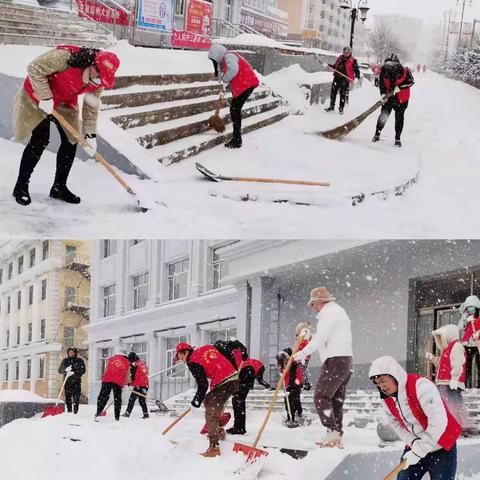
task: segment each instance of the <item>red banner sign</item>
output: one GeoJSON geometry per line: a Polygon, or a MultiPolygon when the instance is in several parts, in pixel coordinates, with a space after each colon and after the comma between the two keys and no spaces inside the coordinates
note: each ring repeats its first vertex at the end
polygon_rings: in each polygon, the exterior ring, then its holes
{"type": "Polygon", "coordinates": [[[105,6],[92,0],[76,0],[78,7],[78,13],[80,17],[86,17],[102,23],[105,23],[121,25],[129,25],[129,15],[121,9],[114,7],[108,8],[105,6]]]}
{"type": "Polygon", "coordinates": [[[213,7],[212,3],[200,0],[188,0],[187,6],[186,25],[186,31],[207,37],[211,35],[211,28],[213,12],[213,7]]]}
{"type": "Polygon", "coordinates": [[[178,31],[173,29],[171,42],[172,46],[176,47],[196,49],[209,49],[212,43],[210,38],[199,35],[195,33],[184,31],[178,31]]]}

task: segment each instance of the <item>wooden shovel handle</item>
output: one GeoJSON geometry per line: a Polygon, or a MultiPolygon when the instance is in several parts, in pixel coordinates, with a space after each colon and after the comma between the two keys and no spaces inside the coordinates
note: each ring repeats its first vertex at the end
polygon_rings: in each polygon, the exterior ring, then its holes
{"type": "Polygon", "coordinates": [[[134,390],[132,390],[132,394],[134,394],[140,397],[142,397],[146,399],[148,398],[147,395],[145,395],[141,393],[134,390]]]}
{"type": "Polygon", "coordinates": [[[351,83],[353,83],[353,80],[349,78],[349,77],[342,73],[337,70],[329,65],[330,64],[326,63],[327,67],[331,69],[334,72],[339,75],[340,75],[345,78],[351,83]]]}
{"type": "MultiPolygon", "coordinates": [[[[67,131],[83,146],[89,147],[89,144],[65,118],[62,114],[55,110],[51,113],[58,121],[65,130],[67,131]]],[[[103,165],[114,177],[122,186],[127,192],[134,195],[134,193],[131,189],[126,183],[117,173],[109,163],[97,152],[95,154],[95,159],[103,165]]]]}
{"type": "Polygon", "coordinates": [[[403,460],[400,464],[385,477],[384,480],[393,480],[404,468],[407,462],[405,461],[407,460],[403,460]]]}
{"type": "Polygon", "coordinates": [[[165,435],[178,423],[189,413],[191,412],[192,407],[190,407],[184,412],[169,425],[162,433],[162,435],[165,435]]]}
{"type": "Polygon", "coordinates": [[[316,186],[329,187],[331,183],[327,182],[318,182],[298,180],[276,179],[265,178],[245,177],[230,177],[235,181],[251,182],[268,183],[273,183],[295,185],[301,185],[316,186]]]}
{"type": "Polygon", "coordinates": [[[291,410],[291,407],[289,398],[289,394],[287,391],[287,389],[285,384],[285,380],[282,376],[283,382],[283,387],[285,394],[286,398],[286,402],[288,411],[290,418],[291,421],[293,421],[291,410]]]}
{"type": "Polygon", "coordinates": [[[295,345],[292,353],[283,372],[281,372],[271,403],[266,416],[264,420],[256,437],[252,447],[256,448],[259,442],[265,428],[270,417],[276,402],[278,395],[286,374],[289,370],[294,359],[293,358],[295,354],[298,350],[302,341],[303,341],[303,337],[299,336],[295,345]]]}

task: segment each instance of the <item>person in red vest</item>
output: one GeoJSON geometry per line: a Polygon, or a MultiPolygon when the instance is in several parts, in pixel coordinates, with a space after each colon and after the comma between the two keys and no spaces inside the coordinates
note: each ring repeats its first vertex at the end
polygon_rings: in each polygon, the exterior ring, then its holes
{"type": "Polygon", "coordinates": [[[58,111],[87,141],[91,148],[84,148],[88,155],[92,157],[96,154],[96,127],[102,89],[114,87],[115,73],[119,66],[119,59],[114,53],[91,48],[66,45],[61,45],[37,57],[27,67],[27,76],[15,99],[14,110],[14,135],[21,142],[30,136],[30,140],[24,150],[20,164],[19,173],[13,192],[14,199],[21,205],[29,205],[31,201],[29,190],[30,178],[50,139],[50,122],[55,123],[60,134],[61,142],[57,155],[56,171],[53,185],[50,191],[50,197],[74,204],[80,203],[81,199],[67,188],[67,180],[75,158],[77,141],[69,132],[65,131],[52,115],[53,110],[58,111]],[[80,94],[84,94],[82,113],[82,126],[80,125],[78,99],[80,94]]]}
{"type": "Polygon", "coordinates": [[[472,295],[467,297],[465,301],[460,307],[462,314],[462,325],[464,332],[462,342],[466,351],[467,359],[466,381],[465,382],[467,388],[480,388],[480,354],[479,350],[480,322],[480,301],[476,295],[472,295]],[[475,361],[477,369],[477,378],[473,377],[473,362],[475,361]]]}
{"type": "Polygon", "coordinates": [[[208,429],[209,447],[202,455],[206,458],[220,456],[219,440],[224,439],[226,434],[224,429],[220,425],[220,418],[228,400],[239,389],[238,378],[238,372],[228,359],[216,348],[212,345],[205,345],[196,349],[183,341],[176,345],[176,354],[173,361],[180,360],[186,364],[197,383],[197,391],[190,404],[195,408],[199,408],[203,404],[205,408],[205,417],[208,429]]]}
{"type": "Polygon", "coordinates": [[[420,73],[421,72],[421,68],[422,68],[420,64],[417,64],[417,72],[420,73]]]}
{"type": "Polygon", "coordinates": [[[401,65],[397,55],[393,54],[387,58],[382,67],[380,75],[380,85],[379,85],[381,96],[393,91],[394,93],[382,107],[380,115],[377,122],[376,129],[372,142],[376,142],[380,141],[380,135],[393,109],[395,112],[395,146],[402,147],[401,136],[404,125],[404,118],[405,112],[408,106],[410,95],[410,89],[414,84],[414,78],[409,68],[401,65]]]}
{"type": "Polygon", "coordinates": [[[442,397],[445,401],[450,411],[455,417],[462,427],[463,431],[471,429],[471,423],[463,401],[462,392],[465,388],[466,368],[466,352],[459,339],[460,335],[458,326],[450,324],[442,327],[432,332],[438,352],[441,355],[430,359],[436,368],[436,375],[435,382],[442,397]]]}
{"type": "MultiPolygon", "coordinates": [[[[293,361],[289,370],[286,374],[284,380],[284,385],[286,393],[285,398],[285,406],[287,414],[287,420],[285,424],[289,428],[294,428],[299,427],[299,420],[301,420],[303,412],[301,401],[301,393],[303,386],[303,377],[299,362],[293,361]]],[[[282,374],[292,353],[291,348],[287,348],[277,353],[276,360],[282,374]]]]}
{"type": "Polygon", "coordinates": [[[228,51],[222,44],[213,43],[209,51],[208,57],[213,63],[216,77],[225,84],[228,84],[233,96],[230,107],[230,113],[233,126],[233,135],[230,141],[224,145],[228,148],[242,148],[242,143],[241,124],[242,120],[241,111],[245,103],[252,93],[254,89],[260,85],[260,81],[248,61],[236,52],[228,51]]]}
{"type": "Polygon", "coordinates": [[[423,73],[426,73],[427,67],[426,65],[423,65],[423,73]]]}
{"type": "Polygon", "coordinates": [[[333,72],[334,78],[331,89],[330,106],[324,110],[328,112],[334,111],[338,91],[340,94],[339,113],[343,114],[345,103],[349,88],[349,84],[354,82],[355,78],[360,79],[360,73],[357,61],[352,55],[351,47],[347,46],[343,49],[343,54],[339,56],[334,64],[329,66],[338,72],[333,72]]]}
{"type": "Polygon", "coordinates": [[[401,460],[406,462],[404,468],[397,477],[397,480],[413,480],[421,479],[428,472],[432,480],[454,480],[456,475],[457,455],[456,442],[462,431],[462,427],[451,413],[441,396],[436,385],[427,378],[414,374],[408,374],[392,356],[384,356],[375,360],[370,367],[369,376],[378,389],[382,400],[388,423],[399,437],[406,445],[401,460]]]}
{"type": "Polygon", "coordinates": [[[122,416],[127,418],[130,416],[135,404],[136,400],[138,400],[143,412],[143,418],[145,419],[149,418],[149,415],[145,397],[147,394],[149,387],[148,367],[140,359],[136,353],[130,352],[127,359],[131,362],[130,373],[132,381],[128,384],[134,388],[130,396],[126,411],[122,416]],[[140,394],[141,395],[136,395],[135,391],[140,394]]]}
{"type": "Polygon", "coordinates": [[[130,362],[125,352],[113,356],[108,359],[105,371],[102,380],[102,384],[97,401],[97,411],[95,417],[97,420],[101,415],[101,413],[104,409],[108,401],[111,392],[113,391],[114,399],[114,412],[115,420],[119,421],[121,412],[122,400],[122,390],[126,383],[129,383],[130,373],[130,362]]]}

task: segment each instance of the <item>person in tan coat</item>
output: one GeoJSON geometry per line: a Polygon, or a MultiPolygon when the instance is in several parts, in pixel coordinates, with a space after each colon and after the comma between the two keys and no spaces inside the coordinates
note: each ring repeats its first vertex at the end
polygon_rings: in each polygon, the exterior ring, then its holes
{"type": "Polygon", "coordinates": [[[57,111],[79,132],[84,136],[91,148],[84,148],[88,155],[93,157],[96,152],[96,127],[101,95],[104,88],[110,88],[114,86],[115,73],[119,66],[119,59],[114,53],[91,48],[63,45],[46,52],[31,62],[27,68],[27,76],[15,99],[13,124],[15,137],[19,141],[23,141],[31,135],[30,139],[23,153],[17,181],[12,194],[20,205],[30,205],[29,183],[30,178],[49,141],[50,133],[50,122],[54,122],[60,134],[61,144],[58,151],[55,178],[49,196],[73,204],[79,204],[81,199],[70,191],[66,184],[75,156],[77,144],[76,139],[63,129],[57,120],[52,116],[53,110],[57,111]],[[82,129],[80,125],[78,98],[80,94],[84,94],[82,113],[82,129]]]}

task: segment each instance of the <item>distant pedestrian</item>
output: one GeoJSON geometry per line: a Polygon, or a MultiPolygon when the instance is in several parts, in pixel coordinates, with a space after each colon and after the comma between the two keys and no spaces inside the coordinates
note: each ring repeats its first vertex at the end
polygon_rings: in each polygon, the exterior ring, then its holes
{"type": "Polygon", "coordinates": [[[425,75],[427,68],[427,66],[425,65],[423,65],[423,72],[425,75]]]}
{"type": "Polygon", "coordinates": [[[78,349],[73,347],[67,348],[67,357],[63,359],[59,368],[59,373],[67,377],[64,389],[65,389],[65,403],[67,408],[67,412],[71,413],[73,408],[73,413],[78,414],[81,392],[81,377],[85,374],[86,369],[84,360],[78,356],[78,349]]]}

